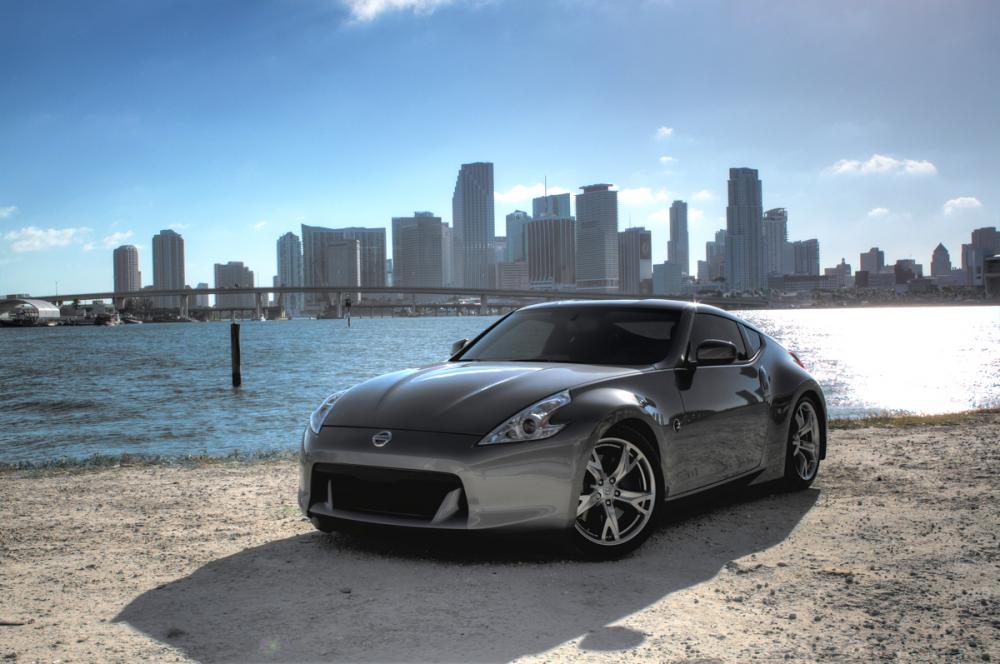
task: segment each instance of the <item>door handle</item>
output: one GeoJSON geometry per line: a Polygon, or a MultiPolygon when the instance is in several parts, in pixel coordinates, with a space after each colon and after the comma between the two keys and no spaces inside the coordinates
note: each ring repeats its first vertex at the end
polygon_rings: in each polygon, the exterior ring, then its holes
{"type": "Polygon", "coordinates": [[[671,423],[672,428],[675,432],[679,432],[681,428],[682,424],[680,418],[674,417],[671,423]]]}

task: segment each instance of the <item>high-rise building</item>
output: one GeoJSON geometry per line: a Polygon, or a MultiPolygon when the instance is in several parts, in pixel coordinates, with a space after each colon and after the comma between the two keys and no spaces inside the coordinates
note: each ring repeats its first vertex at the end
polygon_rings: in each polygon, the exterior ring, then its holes
{"type": "Polygon", "coordinates": [[[141,290],[141,274],[139,268],[139,258],[137,246],[129,245],[122,245],[115,249],[113,253],[114,292],[132,292],[141,290]]]}
{"type": "MultiPolygon", "coordinates": [[[[361,241],[357,239],[345,239],[328,242],[324,247],[324,263],[326,270],[324,277],[326,285],[345,288],[340,297],[345,298],[350,297],[355,304],[361,300],[361,293],[346,291],[346,288],[362,286],[363,271],[361,241]]],[[[335,294],[324,296],[324,305],[336,305],[335,294]]]]}
{"type": "Polygon", "coordinates": [[[408,288],[442,286],[442,219],[429,212],[414,212],[413,217],[394,217],[392,221],[393,243],[393,274],[394,286],[408,288]]]}
{"type": "Polygon", "coordinates": [[[453,262],[454,255],[453,230],[450,225],[443,223],[442,226],[442,285],[446,287],[454,287],[453,262]]]}
{"type": "Polygon", "coordinates": [[[846,260],[842,258],[841,263],[833,267],[824,269],[824,276],[829,280],[835,283],[838,288],[848,288],[853,285],[852,268],[851,264],[846,264],[846,260]]]}
{"type": "MultiPolygon", "coordinates": [[[[618,233],[619,249],[619,282],[621,292],[630,295],[640,294],[645,295],[652,293],[652,282],[653,270],[651,252],[651,232],[642,227],[634,227],[618,233]]],[[[683,263],[676,263],[681,266],[683,274],[683,263]]]]}
{"type": "Polygon", "coordinates": [[[951,270],[952,270],[949,252],[941,242],[933,251],[931,265],[931,276],[936,277],[951,276],[951,270]]]}
{"type": "MultiPolygon", "coordinates": [[[[198,294],[194,296],[194,300],[189,305],[200,308],[209,308],[209,294],[198,294]]],[[[196,287],[198,289],[209,289],[209,284],[205,282],[199,282],[196,287]]]]}
{"type": "MultiPolygon", "coordinates": [[[[153,266],[153,290],[176,290],[183,289],[185,285],[184,244],[182,236],[174,231],[166,228],[152,238],[153,266]]],[[[180,296],[164,296],[154,298],[154,306],[161,308],[178,308],[180,304],[180,296]]]]}
{"type": "Polygon", "coordinates": [[[525,230],[527,225],[533,219],[526,212],[518,210],[506,215],[506,243],[505,262],[512,262],[527,261],[526,235],[525,230]]]}
{"type": "Polygon", "coordinates": [[[704,260],[697,260],[697,281],[701,284],[707,284],[710,278],[709,263],[704,260]]]}
{"type": "Polygon", "coordinates": [[[494,239],[494,255],[496,263],[505,262],[507,253],[507,236],[496,236],[494,239]]]}
{"type": "MultiPolygon", "coordinates": [[[[277,256],[277,267],[276,286],[287,287],[304,285],[302,248],[300,238],[292,232],[287,232],[278,239],[276,244],[277,256]]],[[[305,306],[303,293],[282,293],[280,298],[288,316],[293,317],[299,315],[305,306]]]]}
{"type": "Polygon", "coordinates": [[[728,190],[726,253],[726,272],[729,288],[736,291],[760,289],[765,286],[764,273],[762,220],[763,216],[761,183],[757,170],[749,168],[731,168],[728,190]]]}
{"type": "Polygon", "coordinates": [[[495,229],[493,164],[488,162],[462,164],[457,178],[453,196],[453,265],[454,279],[457,285],[469,288],[491,288],[495,282],[495,229]]]}
{"type": "Polygon", "coordinates": [[[767,211],[764,216],[763,223],[764,275],[780,274],[787,274],[788,268],[784,265],[788,240],[787,225],[788,217],[786,208],[776,208],[767,211]]]}
{"type": "Polygon", "coordinates": [[[802,241],[796,241],[791,243],[794,263],[794,275],[805,275],[818,276],[820,272],[819,264],[820,266],[819,243],[817,239],[809,239],[802,241]]]}
{"type": "Polygon", "coordinates": [[[544,217],[565,218],[571,217],[572,213],[570,208],[571,202],[571,198],[569,192],[564,194],[550,195],[534,198],[532,202],[532,217],[536,219],[544,217]]]}
{"type": "Polygon", "coordinates": [[[618,256],[618,216],[617,191],[610,190],[611,184],[595,184],[582,187],[583,193],[576,196],[577,223],[576,230],[576,289],[584,291],[613,293],[619,291],[618,256]]]}
{"type": "Polygon", "coordinates": [[[864,271],[870,273],[868,275],[882,273],[885,269],[885,265],[884,252],[877,247],[873,247],[867,252],[860,253],[860,271],[864,271]]]}
{"type": "Polygon", "coordinates": [[[528,290],[530,285],[528,263],[525,261],[517,261],[515,262],[501,262],[497,264],[497,288],[503,290],[528,290]]]}
{"type": "Polygon", "coordinates": [[[726,253],[725,249],[726,233],[726,229],[721,229],[715,233],[715,240],[706,242],[706,260],[708,272],[708,281],[718,284],[724,283],[726,279],[726,253]]]}
{"type": "Polygon", "coordinates": [[[963,266],[966,276],[966,284],[970,286],[984,286],[983,276],[985,259],[1000,254],[1000,235],[995,227],[984,227],[972,231],[970,244],[963,244],[963,266]]]}
{"type": "MultiPolygon", "coordinates": [[[[326,281],[327,275],[337,271],[335,266],[327,265],[328,247],[344,240],[358,241],[360,266],[359,272],[360,286],[367,287],[385,287],[386,228],[373,228],[351,227],[335,229],[302,225],[303,269],[303,285],[309,287],[322,287],[343,284],[334,284],[326,281]]],[[[322,311],[329,301],[325,296],[316,294],[306,294],[306,305],[309,309],[322,311]]],[[[361,298],[358,293],[352,297],[361,298]]]]}
{"type": "Polygon", "coordinates": [[[667,261],[667,262],[653,266],[652,287],[653,294],[658,295],[676,295],[681,294],[684,290],[684,277],[681,272],[680,265],[667,261]]]}
{"type": "Polygon", "coordinates": [[[575,221],[572,217],[542,217],[529,223],[526,230],[527,234],[529,288],[539,290],[568,290],[575,287],[576,277],[576,250],[575,221]]]}
{"type": "Polygon", "coordinates": [[[688,209],[687,203],[680,200],[674,200],[670,208],[669,217],[669,229],[670,237],[668,243],[668,262],[680,264],[682,275],[689,275],[688,209]]]}
{"type": "MultiPolygon", "coordinates": [[[[232,261],[225,264],[214,264],[214,270],[215,288],[254,288],[254,273],[240,261],[232,261]]],[[[216,309],[253,309],[256,305],[256,299],[254,294],[250,293],[228,294],[220,293],[215,295],[216,309]]]]}

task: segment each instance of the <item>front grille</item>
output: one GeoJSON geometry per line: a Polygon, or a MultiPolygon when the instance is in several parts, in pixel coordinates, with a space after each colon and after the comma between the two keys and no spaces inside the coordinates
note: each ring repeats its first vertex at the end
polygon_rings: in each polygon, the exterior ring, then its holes
{"type": "MultiPolygon", "coordinates": [[[[422,521],[432,521],[447,495],[462,486],[460,479],[455,475],[436,472],[404,470],[341,464],[317,464],[313,467],[311,482],[311,500],[313,504],[327,503],[331,509],[384,515],[422,521]]],[[[467,504],[462,490],[455,516],[467,516],[467,504]]]]}

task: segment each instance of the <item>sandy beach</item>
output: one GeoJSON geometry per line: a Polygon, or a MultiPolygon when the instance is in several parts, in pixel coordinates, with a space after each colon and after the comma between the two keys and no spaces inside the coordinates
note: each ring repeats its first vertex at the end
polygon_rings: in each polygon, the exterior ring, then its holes
{"type": "Polygon", "coordinates": [[[97,470],[0,472],[0,662],[106,661],[652,661],[658,662],[835,661],[998,661],[1000,653],[1000,414],[979,414],[956,424],[893,425],[831,431],[828,457],[812,490],[791,494],[765,489],[731,489],[671,506],[670,515],[638,553],[614,563],[576,561],[547,538],[446,537],[383,531],[322,535],[302,519],[295,505],[296,465],[290,461],[121,466],[97,470]]]}

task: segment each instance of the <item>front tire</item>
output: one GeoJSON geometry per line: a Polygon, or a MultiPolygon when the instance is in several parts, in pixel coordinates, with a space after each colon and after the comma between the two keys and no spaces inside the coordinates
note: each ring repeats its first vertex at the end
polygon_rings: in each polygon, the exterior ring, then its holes
{"type": "Polygon", "coordinates": [[[823,429],[815,402],[810,397],[803,397],[797,402],[790,419],[786,451],[784,485],[788,490],[802,490],[808,488],[816,478],[819,468],[823,429]]]}
{"type": "Polygon", "coordinates": [[[587,557],[604,560],[617,558],[637,548],[650,534],[660,510],[663,484],[655,452],[651,443],[638,432],[626,427],[618,427],[606,433],[595,444],[588,459],[577,507],[577,517],[570,533],[571,541],[575,548],[587,557]]]}

